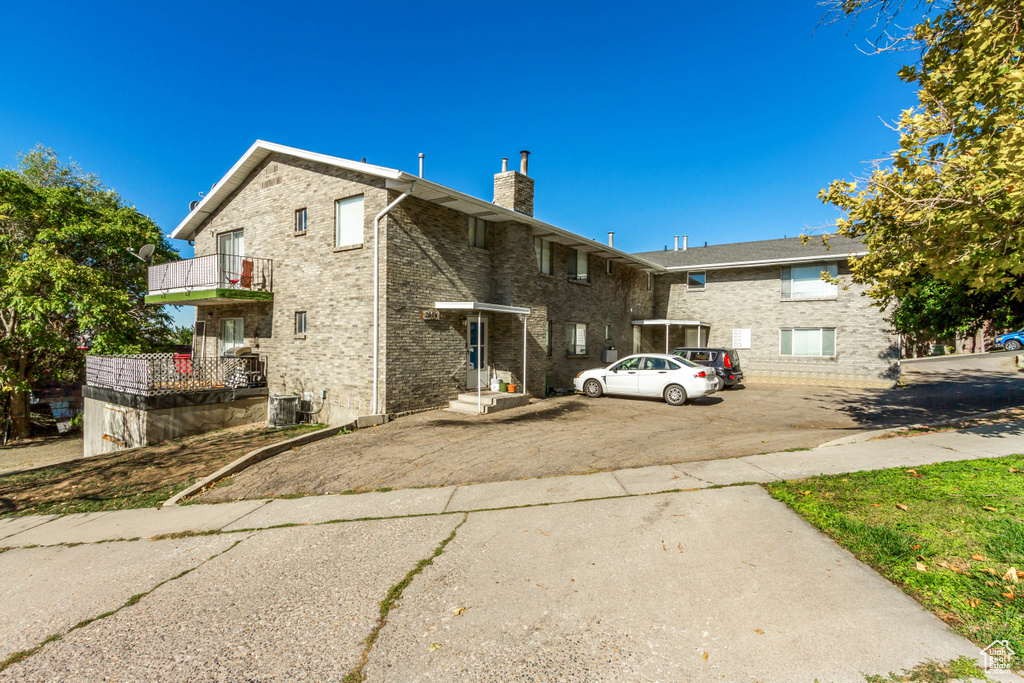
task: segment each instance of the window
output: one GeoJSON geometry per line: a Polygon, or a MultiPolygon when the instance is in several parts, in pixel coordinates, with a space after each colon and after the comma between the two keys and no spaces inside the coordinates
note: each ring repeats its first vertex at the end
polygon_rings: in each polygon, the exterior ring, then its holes
{"type": "Polygon", "coordinates": [[[566,345],[568,355],[587,355],[587,324],[581,323],[566,323],[566,345]]]}
{"type": "Polygon", "coordinates": [[[836,328],[782,328],[780,332],[780,354],[784,356],[817,357],[834,357],[836,353],[836,328]]]}
{"type": "Polygon", "coordinates": [[[336,211],[335,222],[336,247],[344,247],[364,244],[364,199],[362,195],[336,201],[335,206],[336,211]]]}
{"type": "Polygon", "coordinates": [[[487,223],[483,220],[469,215],[468,220],[468,230],[469,244],[471,247],[486,248],[487,223]]]}
{"type": "Polygon", "coordinates": [[[613,263],[610,259],[605,261],[605,268],[606,274],[611,275],[613,271],[613,263]]]}
{"type": "Polygon", "coordinates": [[[611,340],[612,336],[611,329],[611,324],[605,324],[604,329],[604,340],[611,340]]]}
{"type": "Polygon", "coordinates": [[[535,250],[539,272],[543,274],[552,275],[552,242],[539,238],[535,238],[534,241],[535,250]]]}
{"type": "Polygon", "coordinates": [[[623,360],[612,368],[613,371],[637,370],[643,357],[634,357],[623,360]]]}
{"type": "Polygon", "coordinates": [[[307,323],[305,311],[295,312],[295,334],[300,335],[306,334],[306,329],[307,323]]]}
{"type": "Polygon", "coordinates": [[[806,299],[837,298],[837,285],[822,279],[821,274],[826,271],[831,278],[837,277],[837,263],[815,263],[804,266],[784,266],[781,273],[782,285],[782,299],[806,299]]]}
{"type": "Polygon", "coordinates": [[[295,233],[305,233],[307,229],[307,208],[303,208],[295,211],[295,233]]]}
{"type": "Polygon", "coordinates": [[[653,274],[648,271],[646,281],[646,287],[647,291],[651,291],[653,288],[653,274]]]}
{"type": "Polygon", "coordinates": [[[664,359],[660,358],[649,357],[645,358],[642,370],[654,370],[659,371],[668,369],[668,362],[664,359]]]}
{"type": "Polygon", "coordinates": [[[687,291],[704,291],[706,284],[706,271],[687,271],[687,291]]]}
{"type": "Polygon", "coordinates": [[[569,249],[568,274],[570,280],[575,281],[589,282],[589,254],[575,249],[569,249]]]}
{"type": "Polygon", "coordinates": [[[693,351],[688,354],[688,359],[698,363],[709,362],[714,362],[717,357],[717,353],[705,351],[693,351]]]}
{"type": "Polygon", "coordinates": [[[546,349],[546,355],[550,357],[553,351],[554,323],[550,320],[547,321],[546,337],[545,341],[546,349]]]}
{"type": "Polygon", "coordinates": [[[227,355],[244,346],[243,323],[243,318],[226,318],[221,320],[221,336],[222,354],[227,355]]]}

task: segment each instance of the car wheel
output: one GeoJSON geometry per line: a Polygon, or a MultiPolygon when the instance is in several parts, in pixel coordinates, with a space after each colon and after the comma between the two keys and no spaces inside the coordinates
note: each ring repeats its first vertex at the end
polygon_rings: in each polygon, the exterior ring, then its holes
{"type": "Polygon", "coordinates": [[[682,405],[687,402],[687,395],[684,388],[682,386],[673,384],[666,388],[664,392],[664,399],[668,404],[676,406],[682,405]]]}
{"type": "Polygon", "coordinates": [[[1016,351],[1021,349],[1022,345],[1020,341],[1013,339],[1015,340],[1008,340],[1004,345],[1004,349],[1008,351],[1016,351]]]}
{"type": "Polygon", "coordinates": [[[585,395],[591,398],[596,398],[601,396],[603,392],[600,382],[594,379],[590,379],[584,383],[583,388],[585,395]]]}

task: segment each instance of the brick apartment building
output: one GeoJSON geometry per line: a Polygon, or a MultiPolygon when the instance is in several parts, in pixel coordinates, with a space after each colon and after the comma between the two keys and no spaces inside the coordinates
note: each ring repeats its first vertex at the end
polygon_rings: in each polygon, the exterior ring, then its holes
{"type": "MultiPolygon", "coordinates": [[[[557,227],[533,218],[534,183],[523,152],[519,171],[503,167],[494,177],[494,201],[479,199],[401,171],[258,141],[190,212],[171,235],[195,244],[196,259],[151,266],[149,303],[195,305],[197,329],[190,369],[238,355],[257,360],[269,393],[296,393],[311,401],[318,421],[340,425],[360,415],[397,414],[441,406],[495,375],[539,397],[554,388],[570,388],[574,375],[617,355],[696,344],[740,347],[748,378],[862,384],[892,383],[895,351],[880,312],[850,283],[845,261],[860,251],[859,245],[838,240],[831,249],[784,240],[630,254],[557,227]],[[820,279],[822,269],[838,275],[838,288],[820,279]]],[[[94,359],[85,395],[99,409],[154,411],[210,410],[246,398],[221,382],[201,400],[178,388],[181,377],[160,383],[156,360],[144,366],[144,380],[127,400],[116,370],[131,360],[94,359]]],[[[103,438],[123,446],[145,437],[125,433],[103,438]]]]}

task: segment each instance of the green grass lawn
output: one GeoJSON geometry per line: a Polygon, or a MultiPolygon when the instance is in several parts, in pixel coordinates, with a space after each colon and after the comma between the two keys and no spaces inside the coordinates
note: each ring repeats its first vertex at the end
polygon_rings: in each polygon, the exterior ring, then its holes
{"type": "Polygon", "coordinates": [[[995,640],[1008,640],[1017,657],[1013,667],[1024,668],[1024,534],[1024,455],[1003,458],[945,463],[908,469],[896,469],[810,478],[766,485],[769,492],[927,607],[957,631],[983,648],[995,640]]]}

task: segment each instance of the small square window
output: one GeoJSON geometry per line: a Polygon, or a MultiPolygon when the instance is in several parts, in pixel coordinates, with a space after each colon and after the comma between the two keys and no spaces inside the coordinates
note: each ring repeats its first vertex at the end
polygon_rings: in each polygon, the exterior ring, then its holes
{"type": "Polygon", "coordinates": [[[302,311],[295,313],[295,334],[306,334],[307,325],[306,312],[302,311]]]}
{"type": "Polygon", "coordinates": [[[706,271],[687,271],[687,291],[704,291],[706,284],[706,271]]]}
{"type": "Polygon", "coordinates": [[[486,248],[487,230],[487,222],[473,216],[468,216],[468,229],[469,247],[486,248]]]}
{"type": "Polygon", "coordinates": [[[307,229],[307,208],[303,208],[295,211],[295,233],[304,233],[307,229]]]}

